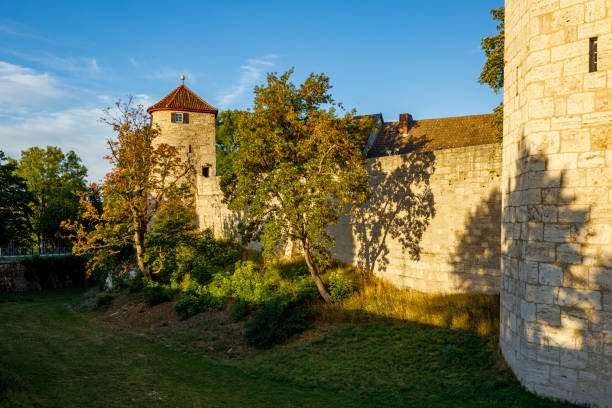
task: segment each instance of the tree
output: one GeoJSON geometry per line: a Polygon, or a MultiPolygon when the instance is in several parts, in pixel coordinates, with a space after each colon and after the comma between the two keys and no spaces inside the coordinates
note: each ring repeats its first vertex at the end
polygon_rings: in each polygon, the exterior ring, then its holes
{"type": "Polygon", "coordinates": [[[235,158],[238,147],[236,140],[236,133],[240,119],[247,112],[236,110],[221,111],[216,118],[216,141],[217,175],[222,175],[232,171],[232,164],[235,158]]]}
{"type": "Polygon", "coordinates": [[[319,275],[319,271],[330,263],[329,249],[335,244],[325,229],[330,225],[336,224],[342,214],[349,214],[357,203],[364,203],[369,197],[369,177],[365,167],[365,158],[362,149],[375,125],[371,119],[355,120],[351,112],[342,117],[336,117],[336,104],[329,93],[329,78],[323,74],[312,74],[298,87],[290,82],[291,70],[279,76],[274,73],[267,75],[267,85],[256,87],[253,112],[242,114],[235,137],[239,148],[235,152],[232,172],[225,173],[222,177],[231,181],[223,184],[226,199],[231,210],[240,211],[245,209],[243,235],[244,239],[260,238],[267,258],[290,240],[300,246],[310,273],[321,295],[326,302],[332,301],[319,275]]]}
{"type": "Polygon", "coordinates": [[[92,254],[87,270],[90,274],[96,267],[107,267],[120,262],[124,271],[131,266],[131,261],[117,258],[128,248],[135,249],[136,264],[146,277],[151,279],[152,275],[145,256],[146,252],[147,233],[163,215],[181,212],[186,209],[193,212],[193,169],[189,162],[181,159],[176,148],[157,141],[159,130],[151,124],[149,116],[141,105],[133,107],[131,99],[126,103],[116,102],[116,110],[106,109],[103,121],[111,126],[117,134],[116,140],[108,140],[110,154],[105,157],[112,164],[112,169],[105,177],[101,186],[91,184],[91,190],[102,198],[102,211],[96,208],[95,201],[90,199],[91,194],[84,192],[80,194],[81,217],[63,224],[74,244],[74,251],[76,255],[92,254]]]}
{"type": "Polygon", "coordinates": [[[15,161],[4,164],[7,159],[4,152],[0,151],[0,245],[6,245],[12,242],[16,245],[21,246],[26,246],[32,243],[32,209],[35,205],[35,198],[33,194],[27,190],[27,185],[25,180],[17,175],[15,171],[17,167],[15,161]]]}
{"type": "MultiPolygon", "coordinates": [[[[499,93],[504,88],[504,46],[505,28],[504,24],[505,14],[505,7],[500,7],[502,8],[490,10],[494,20],[499,22],[496,28],[498,32],[496,36],[482,38],[481,46],[485,53],[486,60],[479,78],[479,82],[490,86],[495,93],[499,93]]],[[[500,138],[503,133],[503,101],[498,106],[494,108],[494,114],[493,125],[497,128],[500,138]]]]}
{"type": "Polygon", "coordinates": [[[45,241],[53,241],[57,240],[61,222],[78,213],[78,199],[74,192],[86,190],[85,178],[88,170],[81,164],[81,160],[73,150],[64,154],[60,148],[48,145],[45,149],[33,147],[21,152],[21,157],[17,165],[16,174],[26,180],[28,190],[36,197],[36,204],[32,206],[32,223],[39,245],[44,245],[45,241]]]}

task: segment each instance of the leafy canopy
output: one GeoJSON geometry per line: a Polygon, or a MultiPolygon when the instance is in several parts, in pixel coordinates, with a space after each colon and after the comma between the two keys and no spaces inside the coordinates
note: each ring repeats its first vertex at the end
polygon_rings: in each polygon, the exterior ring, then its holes
{"type": "Polygon", "coordinates": [[[13,241],[13,245],[22,246],[26,246],[30,244],[33,230],[31,221],[33,213],[31,208],[35,207],[36,201],[34,196],[27,188],[26,180],[20,177],[16,173],[17,165],[13,160],[3,164],[7,159],[4,152],[0,151],[0,245],[6,245],[13,241]]]}
{"type": "Polygon", "coordinates": [[[106,156],[113,168],[105,177],[101,186],[92,184],[91,189],[102,197],[102,211],[100,211],[86,193],[80,194],[81,218],[64,224],[74,242],[74,251],[77,255],[92,254],[88,269],[90,273],[97,267],[123,266],[123,270],[133,265],[131,258],[124,256],[133,247],[137,265],[147,278],[152,277],[145,258],[146,248],[146,234],[160,219],[164,219],[166,214],[193,212],[193,167],[179,156],[176,148],[156,141],[160,131],[150,123],[150,118],[141,105],[134,107],[129,100],[126,104],[117,101],[115,110],[107,109],[103,121],[110,125],[116,133],[116,140],[108,140],[110,154],[106,156]]]}
{"type": "Polygon", "coordinates": [[[329,78],[323,74],[312,74],[298,87],[290,81],[293,69],[279,76],[275,72],[267,75],[267,84],[255,88],[254,107],[252,113],[242,113],[235,138],[239,147],[235,152],[232,171],[222,175],[222,184],[230,209],[241,211],[245,209],[243,237],[247,240],[260,238],[265,250],[264,254],[269,257],[289,241],[300,245],[312,275],[324,300],[331,301],[318,275],[318,269],[329,264],[329,249],[335,244],[325,228],[338,222],[341,215],[350,213],[356,204],[367,201],[369,197],[369,177],[365,167],[365,157],[362,150],[374,126],[371,119],[357,120],[353,118],[354,110],[339,118],[336,113],[336,104],[329,93],[329,78]]]}
{"type": "MultiPolygon", "coordinates": [[[[481,46],[485,53],[486,60],[479,78],[479,83],[487,85],[492,88],[495,93],[499,93],[504,88],[504,49],[505,27],[504,23],[505,15],[505,7],[491,10],[492,18],[499,23],[496,28],[498,32],[495,36],[482,38],[481,46]]],[[[500,135],[503,133],[503,102],[494,109],[495,116],[493,120],[493,125],[497,128],[500,135]]]]}
{"type": "Polygon", "coordinates": [[[87,168],[81,164],[81,160],[72,149],[67,153],[63,153],[59,147],[47,146],[46,148],[32,147],[21,152],[21,157],[17,165],[16,174],[26,180],[27,188],[36,197],[36,204],[32,206],[32,216],[31,220],[34,230],[39,242],[44,241],[50,242],[59,240],[58,234],[61,230],[60,226],[61,222],[78,214],[78,199],[74,192],[86,190],[86,184],[87,168]]]}

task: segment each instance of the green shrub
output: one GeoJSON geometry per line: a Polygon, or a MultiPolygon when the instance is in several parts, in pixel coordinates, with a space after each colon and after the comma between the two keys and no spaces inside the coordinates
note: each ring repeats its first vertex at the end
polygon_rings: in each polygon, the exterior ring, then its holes
{"type": "Polygon", "coordinates": [[[276,344],[280,344],[285,342],[294,335],[301,332],[310,326],[311,310],[303,307],[292,296],[284,295],[279,295],[269,300],[259,312],[250,320],[246,324],[246,337],[247,343],[258,348],[269,348],[276,344]]]}
{"type": "Polygon", "coordinates": [[[248,303],[243,301],[238,300],[232,307],[231,312],[231,318],[233,322],[238,322],[244,320],[248,315],[250,311],[250,307],[248,303]]]}
{"type": "Polygon", "coordinates": [[[330,295],[333,301],[337,302],[341,301],[346,298],[350,295],[352,291],[354,286],[352,281],[341,274],[335,271],[330,274],[329,280],[329,289],[330,295]]]}
{"type": "Polygon", "coordinates": [[[201,312],[215,310],[222,308],[224,304],[224,299],[216,297],[203,288],[197,291],[193,290],[182,292],[177,302],[175,303],[174,308],[181,320],[184,320],[201,312]]]}
{"type": "Polygon", "coordinates": [[[231,296],[238,300],[246,302],[250,304],[263,304],[275,294],[275,290],[278,288],[277,283],[270,275],[263,273],[259,265],[250,261],[244,262],[237,262],[233,274],[226,273],[222,273],[215,275],[212,282],[208,286],[211,294],[221,298],[225,298],[231,296]]]}
{"type": "Polygon", "coordinates": [[[143,290],[145,302],[150,307],[166,302],[172,299],[174,292],[171,288],[162,285],[158,283],[147,280],[145,280],[143,290]]]}
{"type": "Polygon", "coordinates": [[[114,298],[110,293],[106,292],[100,292],[96,297],[96,307],[99,308],[103,308],[111,304],[111,303],[114,298]]]}
{"type": "Polygon", "coordinates": [[[49,289],[79,286],[84,286],[87,282],[87,278],[85,268],[86,259],[70,255],[63,256],[46,256],[42,257],[38,256],[26,258],[21,261],[25,269],[25,277],[28,282],[36,282],[40,285],[41,289],[49,289]]]}
{"type": "Polygon", "coordinates": [[[316,300],[320,298],[320,295],[318,289],[311,276],[304,276],[294,281],[293,286],[295,291],[295,295],[299,302],[311,302],[316,300]]]}
{"type": "Polygon", "coordinates": [[[133,293],[142,291],[144,287],[144,278],[143,273],[139,271],[133,279],[129,280],[128,287],[130,293],[133,293]]]}

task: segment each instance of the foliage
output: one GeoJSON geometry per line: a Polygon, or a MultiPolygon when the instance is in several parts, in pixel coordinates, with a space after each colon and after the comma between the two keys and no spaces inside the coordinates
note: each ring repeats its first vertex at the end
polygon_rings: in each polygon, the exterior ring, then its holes
{"type": "Polygon", "coordinates": [[[58,234],[61,230],[60,226],[61,222],[78,214],[79,198],[73,193],[86,191],[85,179],[87,175],[87,169],[81,164],[81,160],[72,149],[67,153],[63,153],[59,147],[47,146],[45,150],[39,147],[32,147],[21,152],[21,157],[17,165],[16,174],[26,180],[27,187],[36,199],[35,204],[31,206],[32,210],[32,222],[39,244],[42,245],[46,242],[55,242],[59,239],[58,234]]]}
{"type": "Polygon", "coordinates": [[[253,304],[263,304],[274,295],[276,286],[270,275],[266,275],[262,270],[260,265],[250,261],[236,263],[233,273],[221,273],[216,275],[210,285],[210,291],[217,297],[225,298],[231,296],[238,300],[253,304]]]}
{"type": "Polygon", "coordinates": [[[353,289],[353,282],[349,279],[336,271],[335,271],[330,274],[329,281],[330,294],[334,302],[338,302],[348,297],[353,289]]]}
{"type": "Polygon", "coordinates": [[[42,289],[50,289],[77,286],[84,286],[88,281],[85,269],[86,260],[82,258],[71,255],[65,256],[41,256],[27,257],[20,261],[23,265],[25,269],[25,277],[27,281],[38,283],[42,289]]]}
{"type": "MultiPolygon", "coordinates": [[[[482,38],[481,46],[485,53],[486,60],[479,78],[479,83],[489,85],[495,93],[499,93],[504,87],[504,62],[505,18],[505,7],[491,10],[492,18],[499,23],[496,28],[498,32],[495,36],[482,38]]],[[[498,135],[501,137],[503,133],[503,102],[494,109],[494,118],[492,124],[498,131],[498,135]]]]}
{"type": "Polygon", "coordinates": [[[0,150],[0,245],[6,245],[12,242],[18,246],[28,246],[31,242],[31,235],[33,231],[32,220],[33,213],[32,209],[36,203],[34,195],[27,188],[26,180],[14,173],[17,167],[15,162],[9,162],[5,164],[3,162],[7,160],[3,152],[0,150]]]}
{"type": "Polygon", "coordinates": [[[119,257],[126,248],[134,248],[136,263],[146,278],[153,278],[146,257],[146,233],[163,214],[193,210],[193,169],[189,162],[181,159],[176,148],[156,141],[160,131],[150,123],[149,116],[141,105],[133,107],[130,100],[126,103],[117,102],[115,111],[107,109],[104,121],[114,129],[117,139],[107,141],[111,153],[106,156],[113,168],[106,176],[101,186],[91,185],[92,190],[100,193],[103,200],[103,209],[101,213],[84,193],[80,195],[81,218],[63,224],[74,244],[74,252],[78,254],[93,253],[87,268],[90,273],[97,267],[107,267],[114,264],[121,264],[123,273],[133,264],[130,257],[119,257]],[[88,229],[87,225],[95,226],[88,229]]]}
{"type": "Polygon", "coordinates": [[[361,150],[374,127],[372,119],[354,120],[352,111],[341,117],[336,116],[336,104],[329,93],[329,78],[323,74],[312,74],[298,87],[290,82],[291,70],[279,76],[274,73],[268,74],[266,86],[256,86],[253,113],[244,113],[239,120],[235,139],[238,145],[233,163],[233,171],[222,176],[222,187],[231,210],[244,211],[242,235],[246,242],[259,236],[268,258],[273,257],[277,249],[292,241],[301,247],[311,274],[322,296],[329,303],[331,299],[319,276],[319,270],[329,264],[330,258],[328,251],[335,243],[325,229],[330,225],[338,223],[341,215],[350,213],[356,204],[364,202],[369,198],[369,177],[365,167],[365,157],[361,150]]]}
{"type": "MultiPolygon", "coordinates": [[[[225,240],[216,240],[211,229],[198,232],[191,230],[187,230],[179,224],[176,228],[167,228],[169,223],[162,219],[147,235],[147,251],[145,259],[149,262],[157,280],[162,281],[170,281],[174,284],[180,283],[187,274],[201,284],[208,284],[214,275],[231,267],[241,259],[241,249],[237,243],[225,240]]],[[[181,217],[176,217],[179,223],[181,217]]]]}
{"type": "Polygon", "coordinates": [[[248,112],[236,110],[220,111],[216,119],[216,160],[217,166],[216,175],[226,175],[226,179],[231,177],[233,170],[233,165],[239,145],[238,147],[236,136],[239,120],[248,112]]]}
{"type": "Polygon", "coordinates": [[[112,302],[114,298],[110,293],[106,292],[100,292],[96,297],[96,307],[99,308],[103,308],[110,305],[112,302]]]}
{"type": "Polygon", "coordinates": [[[171,300],[175,293],[174,290],[166,286],[150,280],[144,280],[144,285],[143,290],[145,302],[147,305],[151,307],[171,300]]]}
{"type": "Polygon", "coordinates": [[[230,317],[233,322],[238,322],[246,319],[246,318],[250,312],[250,305],[246,301],[239,300],[233,304],[231,310],[230,317]]]}
{"type": "Polygon", "coordinates": [[[224,299],[215,296],[208,292],[205,287],[198,288],[181,292],[179,299],[175,304],[174,308],[182,321],[201,312],[208,311],[217,310],[223,307],[224,303],[224,299]]]}
{"type": "Polygon", "coordinates": [[[246,339],[249,345],[259,348],[269,348],[276,344],[281,344],[285,342],[294,335],[310,327],[311,310],[300,305],[292,296],[286,295],[280,295],[274,297],[268,301],[260,311],[250,320],[246,324],[246,339]]]}

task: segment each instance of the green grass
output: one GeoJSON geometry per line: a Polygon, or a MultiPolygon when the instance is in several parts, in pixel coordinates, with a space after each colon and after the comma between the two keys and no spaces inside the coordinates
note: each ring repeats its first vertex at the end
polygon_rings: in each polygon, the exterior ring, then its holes
{"type": "Polygon", "coordinates": [[[472,331],[404,323],[361,324],[354,327],[330,326],[323,334],[304,338],[287,345],[263,352],[248,350],[232,358],[194,345],[204,337],[197,324],[166,331],[157,337],[102,323],[98,313],[75,312],[69,305],[82,295],[82,291],[61,290],[42,293],[0,297],[0,406],[83,407],[148,407],[153,406],[184,407],[300,407],[370,407],[387,406],[410,407],[455,407],[459,406],[538,407],[563,406],[526,392],[501,364],[489,338],[479,336],[472,331]]]}

